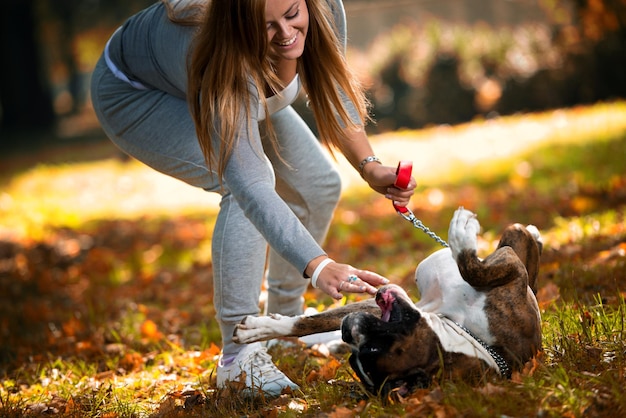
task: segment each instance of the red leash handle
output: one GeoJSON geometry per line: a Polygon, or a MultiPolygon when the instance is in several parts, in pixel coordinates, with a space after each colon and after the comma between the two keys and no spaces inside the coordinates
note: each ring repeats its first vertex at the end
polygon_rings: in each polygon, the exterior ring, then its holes
{"type": "MultiPolygon", "coordinates": [[[[445,241],[439,237],[414,216],[413,212],[408,207],[401,207],[394,204],[394,207],[400,216],[411,222],[416,227],[424,232],[444,247],[449,247],[446,241],[445,241]]],[[[412,161],[401,161],[398,166],[396,173],[396,181],[394,182],[394,186],[404,189],[408,188],[410,182],[412,171],[412,161]]]]}
{"type": "MultiPolygon", "coordinates": [[[[396,179],[393,185],[399,188],[404,189],[408,188],[410,181],[412,173],[412,161],[400,161],[396,173],[396,179]]],[[[409,212],[409,208],[398,206],[394,204],[394,208],[401,214],[405,214],[409,212]]]]}

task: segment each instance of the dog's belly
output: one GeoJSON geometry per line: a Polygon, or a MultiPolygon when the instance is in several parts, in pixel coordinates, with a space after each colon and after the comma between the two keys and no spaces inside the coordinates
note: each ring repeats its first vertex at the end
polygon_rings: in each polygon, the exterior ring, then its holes
{"type": "Polygon", "coordinates": [[[483,293],[477,291],[463,279],[455,261],[452,257],[450,249],[446,248],[433,253],[419,264],[416,271],[416,283],[420,293],[420,300],[415,304],[421,310],[444,316],[461,325],[471,330],[473,334],[480,338],[488,344],[494,343],[494,339],[489,330],[488,320],[484,309],[486,297],[483,293]]]}

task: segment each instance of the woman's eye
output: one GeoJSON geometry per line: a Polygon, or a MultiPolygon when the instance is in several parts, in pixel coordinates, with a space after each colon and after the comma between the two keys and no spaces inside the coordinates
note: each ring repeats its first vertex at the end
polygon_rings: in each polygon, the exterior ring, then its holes
{"type": "Polygon", "coordinates": [[[287,16],[286,15],[287,19],[292,19],[296,18],[299,14],[300,10],[298,9],[294,14],[287,16]]]}

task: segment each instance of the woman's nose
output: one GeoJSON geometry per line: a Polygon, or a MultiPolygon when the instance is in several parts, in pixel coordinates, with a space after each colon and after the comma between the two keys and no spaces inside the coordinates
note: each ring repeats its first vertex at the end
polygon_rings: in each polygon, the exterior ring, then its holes
{"type": "Polygon", "coordinates": [[[276,26],[277,34],[280,38],[284,39],[289,37],[290,33],[290,28],[288,24],[286,23],[281,23],[276,26]]]}

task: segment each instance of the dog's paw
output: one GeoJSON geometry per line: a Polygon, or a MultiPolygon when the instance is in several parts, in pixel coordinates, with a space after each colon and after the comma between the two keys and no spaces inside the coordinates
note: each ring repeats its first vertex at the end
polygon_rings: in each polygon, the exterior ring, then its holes
{"type": "Polygon", "coordinates": [[[233,341],[241,344],[267,340],[283,336],[289,336],[292,332],[293,324],[297,317],[289,317],[278,314],[271,314],[268,316],[262,316],[258,317],[250,316],[245,317],[240,323],[236,325],[233,334],[233,341]]]}
{"type": "Polygon", "coordinates": [[[476,216],[474,213],[461,207],[459,207],[455,212],[450,224],[448,235],[449,244],[455,261],[460,252],[467,249],[473,250],[477,250],[477,236],[480,231],[480,225],[476,216]]]}
{"type": "Polygon", "coordinates": [[[265,324],[271,318],[267,317],[262,317],[246,316],[240,323],[236,325],[233,334],[233,341],[241,344],[250,343],[263,340],[266,333],[265,324]]]}
{"type": "Polygon", "coordinates": [[[250,324],[254,329],[254,325],[250,323],[254,320],[254,317],[246,316],[248,317],[243,318],[240,323],[235,325],[235,328],[233,332],[233,341],[239,344],[248,343],[250,339],[249,326],[250,324]]]}

